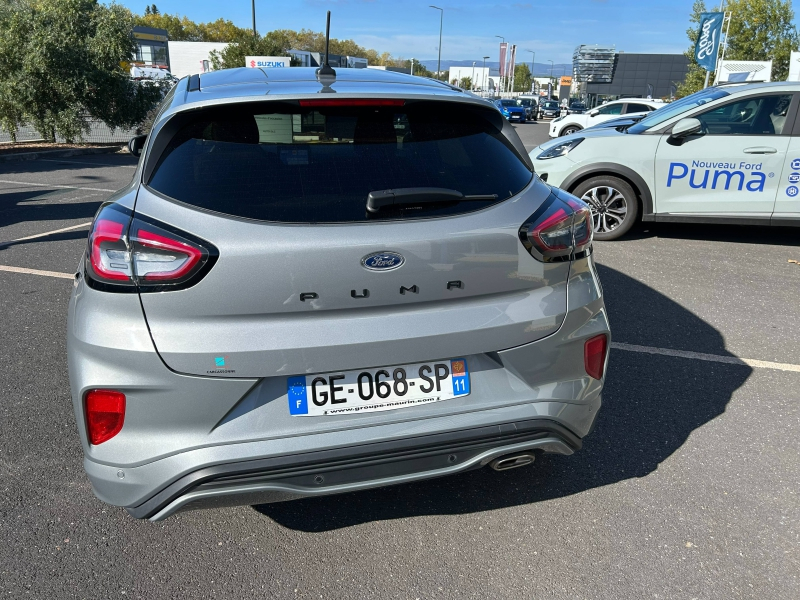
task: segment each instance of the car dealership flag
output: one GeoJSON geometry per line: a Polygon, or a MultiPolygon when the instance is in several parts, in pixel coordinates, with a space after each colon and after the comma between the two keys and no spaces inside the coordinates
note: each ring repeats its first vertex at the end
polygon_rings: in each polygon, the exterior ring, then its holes
{"type": "Polygon", "coordinates": [[[718,12],[713,13],[701,13],[700,29],[695,49],[695,58],[697,63],[704,69],[708,71],[715,71],[722,27],[724,19],[724,13],[718,12]]]}
{"type": "Polygon", "coordinates": [[[512,78],[514,75],[515,66],[516,50],[516,45],[512,45],[511,48],[509,66],[509,74],[512,78]]]}
{"type": "Polygon", "coordinates": [[[505,76],[505,72],[506,58],[507,48],[508,44],[504,42],[500,44],[500,54],[499,58],[500,66],[500,71],[499,75],[501,77],[505,76]]]}

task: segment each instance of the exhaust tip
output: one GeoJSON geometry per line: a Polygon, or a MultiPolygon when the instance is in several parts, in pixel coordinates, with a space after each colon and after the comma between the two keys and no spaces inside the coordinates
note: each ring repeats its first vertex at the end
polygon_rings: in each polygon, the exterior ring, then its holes
{"type": "Polygon", "coordinates": [[[520,454],[516,454],[499,457],[490,463],[491,468],[497,471],[502,471],[524,466],[532,464],[535,460],[535,455],[532,453],[524,453],[520,454]]]}

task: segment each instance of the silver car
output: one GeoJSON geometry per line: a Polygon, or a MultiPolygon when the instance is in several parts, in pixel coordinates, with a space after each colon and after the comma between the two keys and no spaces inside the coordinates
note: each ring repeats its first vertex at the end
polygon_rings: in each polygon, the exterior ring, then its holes
{"type": "Polygon", "coordinates": [[[351,491],[452,474],[488,465],[500,470],[529,464],[540,451],[569,455],[579,449],[599,410],[610,337],[601,289],[591,254],[591,215],[585,203],[540,181],[515,131],[495,108],[470,94],[435,81],[383,71],[342,69],[333,77],[302,68],[263,70],[242,68],[183,78],[168,94],[149,136],[132,140],[130,148],[141,157],[132,182],[98,210],[69,304],[68,351],[72,396],[88,474],[97,497],[138,517],[159,520],[183,509],[270,502],[351,491]]]}

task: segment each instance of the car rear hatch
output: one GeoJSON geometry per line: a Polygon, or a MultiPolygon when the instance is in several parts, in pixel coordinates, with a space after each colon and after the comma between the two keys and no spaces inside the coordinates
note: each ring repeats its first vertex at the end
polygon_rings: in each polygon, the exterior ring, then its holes
{"type": "Polygon", "coordinates": [[[336,371],[490,353],[534,341],[555,332],[564,319],[569,262],[540,262],[520,241],[520,228],[552,193],[534,176],[515,134],[494,109],[455,101],[339,99],[237,103],[177,114],[156,135],[136,203],[136,218],[205,252],[204,272],[183,284],[143,287],[139,295],[153,340],[165,364],[179,373],[224,377],[263,377],[336,371]]]}

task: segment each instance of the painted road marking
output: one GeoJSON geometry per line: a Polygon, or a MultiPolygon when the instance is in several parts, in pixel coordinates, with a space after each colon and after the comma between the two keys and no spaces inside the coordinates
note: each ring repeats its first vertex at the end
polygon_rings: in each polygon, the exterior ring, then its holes
{"type": "Polygon", "coordinates": [[[59,278],[70,279],[74,279],[74,273],[65,273],[41,270],[16,267],[4,265],[0,265],[0,271],[37,275],[59,278]]]}
{"type": "Polygon", "coordinates": [[[135,165],[128,165],[109,163],[92,162],[88,161],[72,160],[44,159],[38,159],[39,161],[50,162],[62,163],[83,164],[95,166],[106,166],[127,168],[131,169],[135,169],[138,167],[135,165]]]}
{"type": "Polygon", "coordinates": [[[800,372],[800,365],[796,364],[781,363],[736,357],[677,350],[612,342],[611,347],[613,349],[634,352],[663,355],[697,360],[730,364],[744,365],[759,368],[763,368],[787,371],[800,372]]]}
{"type": "Polygon", "coordinates": [[[18,242],[44,237],[55,234],[85,227],[90,226],[92,222],[88,222],[47,232],[24,237],[6,242],[0,242],[0,248],[5,246],[14,244],[18,242]]]}
{"type": "Polygon", "coordinates": [[[94,191],[107,192],[116,192],[117,190],[98,188],[81,187],[75,186],[51,184],[37,183],[6,180],[0,180],[0,183],[15,184],[25,186],[50,187],[64,189],[73,189],[94,191]]]}

